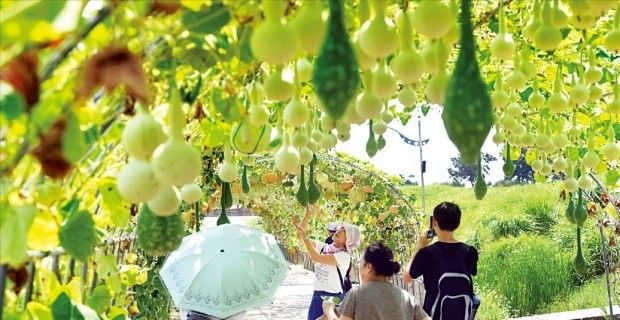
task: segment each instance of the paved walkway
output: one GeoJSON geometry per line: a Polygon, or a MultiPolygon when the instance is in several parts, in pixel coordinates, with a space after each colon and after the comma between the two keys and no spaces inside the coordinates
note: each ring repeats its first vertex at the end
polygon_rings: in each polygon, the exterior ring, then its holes
{"type": "Polygon", "coordinates": [[[263,320],[282,319],[301,320],[306,319],[308,308],[313,290],[312,284],[314,276],[314,273],[305,269],[299,265],[290,265],[290,269],[286,278],[276,293],[274,303],[258,308],[251,309],[246,312],[246,320],[263,320]]]}

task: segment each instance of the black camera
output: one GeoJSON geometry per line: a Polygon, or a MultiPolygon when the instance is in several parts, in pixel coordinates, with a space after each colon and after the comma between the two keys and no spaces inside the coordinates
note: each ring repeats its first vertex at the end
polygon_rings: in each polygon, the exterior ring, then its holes
{"type": "Polygon", "coordinates": [[[436,234],[433,228],[433,217],[431,214],[430,219],[430,227],[427,235],[427,239],[431,239],[436,236],[436,234]]]}

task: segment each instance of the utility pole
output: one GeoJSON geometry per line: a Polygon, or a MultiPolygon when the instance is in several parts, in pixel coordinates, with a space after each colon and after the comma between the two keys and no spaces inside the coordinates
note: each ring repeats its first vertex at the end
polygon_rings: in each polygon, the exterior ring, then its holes
{"type": "Polygon", "coordinates": [[[422,213],[424,216],[425,212],[425,191],[424,180],[425,164],[423,160],[423,153],[422,149],[423,143],[421,133],[421,118],[419,114],[418,117],[418,127],[419,135],[418,144],[420,156],[420,167],[421,189],[421,205],[422,213]]]}

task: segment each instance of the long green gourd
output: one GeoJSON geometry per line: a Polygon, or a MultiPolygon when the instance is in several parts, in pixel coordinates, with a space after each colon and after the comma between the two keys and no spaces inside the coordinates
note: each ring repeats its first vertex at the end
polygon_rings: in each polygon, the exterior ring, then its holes
{"type": "Polygon", "coordinates": [[[502,168],[506,179],[510,179],[514,173],[515,169],[515,166],[511,158],[510,150],[511,148],[509,143],[506,143],[506,157],[505,162],[502,168]]]}
{"type": "Polygon", "coordinates": [[[306,207],[308,204],[309,199],[308,190],[305,185],[305,170],[304,165],[301,165],[300,174],[299,179],[300,177],[300,185],[298,190],[296,194],[296,197],[298,201],[301,206],[306,207]]]}
{"type": "Polygon", "coordinates": [[[247,178],[247,167],[245,164],[243,168],[242,179],[242,190],[244,194],[248,194],[250,191],[250,185],[247,178]]]}
{"type": "Polygon", "coordinates": [[[581,228],[577,226],[577,253],[575,257],[573,262],[573,266],[575,271],[578,276],[583,278],[586,274],[587,264],[584,257],[582,253],[581,238],[581,228]]]}
{"type": "Polygon", "coordinates": [[[315,204],[319,199],[321,194],[319,189],[314,180],[314,166],[317,161],[317,159],[316,155],[313,155],[313,159],[310,163],[310,174],[308,188],[308,200],[310,204],[315,204]]]}
{"type": "Polygon", "coordinates": [[[460,15],[461,29],[460,51],[456,63],[454,71],[449,81],[446,96],[442,118],[449,137],[459,150],[463,162],[467,164],[473,164],[477,159],[483,144],[493,124],[493,113],[491,101],[487,91],[487,87],[481,76],[476,58],[476,44],[474,39],[470,8],[472,0],[462,0],[461,5],[461,11],[460,15]]]}
{"type": "Polygon", "coordinates": [[[575,224],[576,222],[574,218],[574,213],[576,208],[574,202],[572,198],[572,194],[570,191],[568,194],[568,202],[567,207],[565,211],[565,216],[567,220],[571,223],[575,224]]]}
{"type": "Polygon", "coordinates": [[[324,110],[332,119],[336,120],[343,116],[349,103],[356,93],[359,83],[358,64],[355,53],[350,41],[347,31],[344,26],[343,15],[343,0],[329,0],[330,12],[328,23],[327,34],[315,61],[312,81],[315,87],[315,91],[321,103],[324,110]]]}
{"type": "Polygon", "coordinates": [[[484,179],[482,175],[482,164],[481,166],[482,159],[480,155],[478,156],[477,165],[477,176],[476,180],[474,184],[474,190],[475,196],[477,200],[482,200],[486,194],[488,188],[484,179]]]}
{"type": "Polygon", "coordinates": [[[578,227],[582,227],[587,218],[587,213],[584,202],[583,197],[583,190],[579,187],[578,194],[578,199],[573,215],[574,220],[578,227]]]}

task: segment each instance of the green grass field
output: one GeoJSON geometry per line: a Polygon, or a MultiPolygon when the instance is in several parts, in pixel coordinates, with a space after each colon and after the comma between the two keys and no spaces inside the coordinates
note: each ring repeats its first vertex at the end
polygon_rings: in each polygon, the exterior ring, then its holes
{"type": "MultiPolygon", "coordinates": [[[[593,267],[600,245],[590,245],[591,254],[588,263],[592,271],[583,279],[579,279],[572,269],[572,262],[575,252],[575,227],[564,218],[564,205],[560,205],[558,185],[552,184],[524,185],[489,187],[486,197],[481,201],[475,198],[473,189],[441,185],[433,185],[425,187],[426,213],[431,214],[434,207],[442,201],[452,201],[460,206],[463,214],[460,227],[456,233],[457,239],[476,246],[480,252],[479,275],[473,279],[484,301],[476,319],[495,319],[599,307],[604,307],[608,301],[604,275],[593,267]],[[503,262],[497,261],[504,255],[508,255],[503,262]]],[[[582,242],[595,244],[598,233],[589,219],[583,233],[590,237],[582,242]]],[[[404,186],[404,192],[415,192],[421,201],[420,186],[404,186]]]]}

